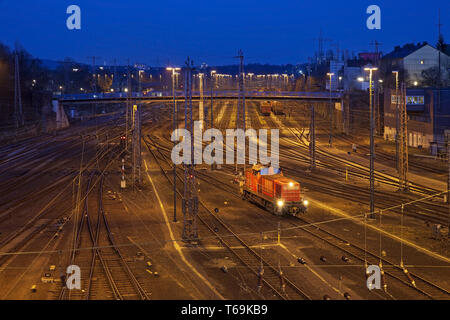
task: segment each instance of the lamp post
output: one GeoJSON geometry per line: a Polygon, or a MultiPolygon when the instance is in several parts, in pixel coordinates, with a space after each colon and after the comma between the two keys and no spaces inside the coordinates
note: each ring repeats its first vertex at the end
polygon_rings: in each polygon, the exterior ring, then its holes
{"type": "Polygon", "coordinates": [[[333,125],[334,111],[332,107],[332,101],[331,97],[332,87],[332,75],[333,77],[334,73],[327,73],[327,77],[328,75],[330,79],[329,86],[329,99],[330,117],[330,125],[329,144],[330,149],[332,146],[333,128],[333,125]]]}
{"type": "MultiPolygon", "coordinates": [[[[173,130],[176,131],[178,126],[177,123],[178,123],[177,114],[176,102],[175,91],[175,76],[177,73],[176,71],[182,70],[180,68],[170,67],[169,67],[165,69],[168,71],[171,71],[172,84],[173,104],[173,130]]],[[[173,222],[177,222],[176,215],[176,178],[177,180],[176,171],[176,165],[174,162],[173,167],[173,222]]],[[[176,143],[176,141],[175,140],[174,143],[174,147],[176,143]]]]}
{"type": "Polygon", "coordinates": [[[375,151],[374,144],[374,130],[373,95],[373,72],[379,69],[372,66],[368,66],[364,68],[365,71],[369,71],[369,81],[370,105],[369,109],[370,119],[370,209],[369,218],[374,218],[374,212],[375,208],[374,203],[374,155],[375,151]]]}
{"type": "Polygon", "coordinates": [[[141,96],[142,87],[141,84],[141,73],[145,72],[143,71],[145,70],[138,70],[138,95],[141,96]]]}
{"type": "Polygon", "coordinates": [[[216,73],[216,70],[212,70],[210,73],[210,82],[211,99],[210,116],[210,127],[211,129],[214,127],[213,118],[213,96],[214,82],[215,84],[214,77],[216,73]]]}

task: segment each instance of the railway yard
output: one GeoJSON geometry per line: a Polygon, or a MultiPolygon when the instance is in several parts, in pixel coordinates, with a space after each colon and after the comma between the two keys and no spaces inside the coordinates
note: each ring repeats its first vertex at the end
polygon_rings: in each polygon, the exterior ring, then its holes
{"type": "MultiPolygon", "coordinates": [[[[0,146],[0,299],[97,300],[221,299],[244,300],[268,299],[273,300],[450,300],[449,205],[443,201],[447,186],[448,167],[445,161],[416,156],[421,150],[412,150],[409,162],[409,192],[399,192],[394,148],[377,136],[375,168],[375,212],[369,216],[369,164],[367,131],[355,128],[350,135],[335,134],[333,148],[328,146],[329,119],[318,114],[316,124],[316,168],[310,171],[310,105],[293,100],[283,101],[290,109],[289,114],[261,114],[260,102],[248,100],[246,122],[253,129],[280,129],[279,160],[284,175],[300,183],[303,197],[308,201],[308,211],[296,216],[277,216],[262,207],[241,198],[234,165],[225,164],[213,171],[208,165],[199,165],[195,170],[199,198],[197,219],[198,241],[193,243],[182,242],[184,170],[182,165],[177,166],[177,222],[173,222],[173,164],[171,160],[172,104],[152,102],[142,105],[142,149],[141,184],[131,183],[131,157],[121,145],[120,138],[125,131],[124,112],[117,112],[79,122],[53,135],[44,135],[0,146]],[[366,269],[368,265],[381,265],[383,289],[370,291],[366,285],[366,269]],[[71,289],[65,287],[66,268],[71,265],[79,266],[81,273],[81,289],[71,289]],[[123,158],[127,188],[121,188],[123,158]],[[437,224],[442,226],[437,235],[433,230],[437,224]]],[[[236,127],[237,100],[221,100],[214,103],[214,127],[222,131],[236,127]]],[[[179,127],[184,127],[184,109],[178,113],[179,127]]],[[[194,102],[195,118],[199,102],[194,102]]]]}

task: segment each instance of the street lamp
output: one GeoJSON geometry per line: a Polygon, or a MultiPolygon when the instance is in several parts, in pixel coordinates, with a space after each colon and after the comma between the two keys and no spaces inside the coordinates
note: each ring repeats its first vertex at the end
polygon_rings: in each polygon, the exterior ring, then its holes
{"type": "Polygon", "coordinates": [[[328,75],[330,79],[329,86],[329,99],[330,117],[330,125],[329,144],[330,149],[332,146],[333,127],[334,109],[333,111],[332,104],[331,94],[332,90],[332,76],[336,75],[333,73],[327,73],[327,77],[328,75]]]}
{"type": "MultiPolygon", "coordinates": [[[[175,93],[175,76],[177,73],[176,71],[182,70],[178,67],[167,67],[166,69],[167,71],[171,71],[172,83],[173,105],[173,129],[175,133],[178,127],[176,102],[175,93]]],[[[173,167],[173,216],[173,221],[177,223],[176,214],[176,178],[177,180],[176,171],[176,165],[174,162],[173,167]]],[[[174,147],[176,143],[176,141],[175,140],[174,143],[174,147]]]]}
{"type": "Polygon", "coordinates": [[[141,73],[145,72],[143,71],[145,70],[138,70],[138,93],[140,97],[142,89],[141,86],[141,73]]]}
{"type": "Polygon", "coordinates": [[[374,159],[374,155],[375,151],[374,144],[374,125],[373,102],[373,72],[379,69],[370,65],[364,68],[365,71],[369,71],[369,83],[370,105],[369,109],[370,119],[370,214],[369,212],[370,218],[374,218],[374,159]]]}
{"type": "Polygon", "coordinates": [[[217,73],[216,70],[212,70],[210,73],[210,78],[211,82],[210,86],[211,94],[211,106],[210,108],[211,130],[214,126],[213,125],[213,92],[215,81],[214,82],[215,78],[214,77],[216,74],[217,73]]]}

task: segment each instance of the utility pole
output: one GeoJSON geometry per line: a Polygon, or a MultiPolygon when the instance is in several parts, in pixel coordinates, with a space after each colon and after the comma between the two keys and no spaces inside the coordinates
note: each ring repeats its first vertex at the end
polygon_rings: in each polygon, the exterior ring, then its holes
{"type": "Polygon", "coordinates": [[[450,238],[450,140],[448,136],[447,141],[447,148],[448,166],[448,171],[447,190],[448,190],[447,195],[447,202],[449,211],[448,222],[448,230],[447,237],[450,238]]]}
{"type": "Polygon", "coordinates": [[[199,73],[199,93],[200,97],[199,104],[199,115],[200,129],[203,133],[204,123],[204,73],[199,73]]]}
{"type": "MultiPolygon", "coordinates": [[[[440,14],[440,10],[439,8],[438,27],[438,41],[439,45],[438,52],[438,77],[439,103],[440,103],[440,96],[441,78],[441,55],[443,40],[441,43],[442,36],[441,31],[442,23],[441,25],[440,14]]],[[[440,108],[440,104],[439,105],[440,108]]]]}
{"type": "Polygon", "coordinates": [[[197,186],[195,177],[194,156],[194,140],[193,131],[194,127],[192,103],[192,79],[193,61],[188,57],[186,62],[185,75],[185,129],[190,131],[191,139],[191,160],[189,164],[184,163],[184,194],[182,202],[183,218],[183,230],[182,239],[187,242],[193,243],[197,242],[198,238],[197,222],[198,204],[197,186]]]}
{"type": "Polygon", "coordinates": [[[373,95],[373,72],[379,69],[372,66],[367,66],[364,70],[369,72],[369,78],[370,84],[369,88],[370,102],[369,112],[370,116],[370,178],[370,209],[369,218],[373,218],[375,217],[374,213],[375,209],[374,200],[374,157],[375,153],[374,138],[374,118],[373,95]]]}
{"type": "MultiPolygon", "coordinates": [[[[374,100],[376,115],[376,129],[377,135],[381,135],[381,123],[380,104],[380,100],[379,96],[380,92],[379,88],[380,86],[379,78],[379,74],[375,74],[374,89],[375,87],[375,100],[374,100]]],[[[383,43],[379,43],[376,39],[370,43],[374,46],[376,55],[374,63],[375,63],[375,67],[379,68],[379,46],[383,43]]]]}
{"type": "MultiPolygon", "coordinates": [[[[131,86],[130,67],[130,63],[128,58],[127,63],[127,89],[126,110],[126,116],[125,137],[126,137],[125,142],[126,150],[128,150],[128,133],[129,121],[129,117],[131,102],[131,86]]],[[[113,84],[115,80],[116,81],[117,81],[116,72],[116,66],[114,66],[114,75],[113,84]]]]}
{"type": "Polygon", "coordinates": [[[15,124],[16,128],[17,128],[24,125],[23,108],[22,104],[21,89],[20,73],[19,60],[18,50],[16,44],[16,48],[14,56],[15,62],[15,88],[14,92],[15,96],[14,95],[15,124]]]}
{"type": "MultiPolygon", "coordinates": [[[[395,74],[395,87],[396,85],[395,94],[395,124],[396,128],[395,135],[396,157],[396,167],[398,175],[400,173],[399,162],[399,118],[400,120],[399,113],[399,71],[393,71],[393,74],[395,74]]],[[[391,106],[392,104],[392,94],[391,96],[391,106]]]]}
{"type": "MultiPolygon", "coordinates": [[[[244,133],[246,129],[246,119],[245,96],[245,82],[244,61],[244,57],[242,49],[238,49],[238,56],[234,57],[240,59],[239,67],[239,74],[238,81],[239,85],[238,90],[238,98],[237,115],[237,119],[236,128],[238,129],[242,126],[244,133]],[[241,119],[242,116],[242,121],[241,119]]],[[[238,166],[236,160],[236,174],[238,174],[238,166]]],[[[244,161],[244,173],[246,166],[244,161]]]]}
{"type": "Polygon", "coordinates": [[[330,126],[329,141],[329,145],[330,149],[332,147],[333,131],[334,111],[334,109],[332,105],[332,76],[335,74],[330,72],[326,74],[328,75],[330,80],[329,83],[329,103],[330,121],[330,126]]]}
{"type": "MultiPolygon", "coordinates": [[[[175,77],[178,73],[175,72],[180,70],[180,68],[169,67],[165,70],[171,71],[172,83],[173,106],[173,129],[175,133],[178,128],[178,112],[176,103],[175,86],[175,77]]],[[[177,222],[176,214],[177,208],[176,210],[177,204],[176,198],[177,196],[176,188],[177,180],[176,169],[176,165],[174,162],[173,167],[173,211],[173,222],[177,222]]],[[[176,144],[176,141],[174,141],[174,148],[176,144]]]]}
{"type": "Polygon", "coordinates": [[[241,48],[238,52],[238,56],[236,57],[240,59],[239,70],[239,85],[238,106],[238,128],[242,125],[242,128],[245,132],[246,128],[246,118],[245,97],[245,81],[244,76],[245,78],[244,63],[244,57],[242,49],[241,48]],[[242,115],[242,124],[240,122],[240,115],[242,115]]]}
{"type": "MultiPolygon", "coordinates": [[[[210,101],[210,128],[213,129],[214,127],[214,118],[213,114],[214,98],[214,92],[215,80],[214,76],[216,72],[215,70],[212,70],[210,74],[210,96],[211,94],[210,101]]],[[[218,164],[214,163],[211,166],[211,170],[215,170],[215,169],[217,165],[218,164]]]]}
{"type": "Polygon", "coordinates": [[[133,164],[133,190],[137,181],[139,185],[141,181],[141,106],[138,104],[133,105],[132,116],[133,125],[132,132],[132,142],[133,164]]]}
{"type": "Polygon", "coordinates": [[[319,38],[313,39],[318,41],[318,51],[316,59],[316,67],[317,69],[317,65],[322,63],[323,61],[324,52],[323,51],[323,46],[324,42],[328,42],[332,41],[332,39],[324,38],[323,35],[322,29],[321,29],[319,34],[319,38]]]}
{"type": "Polygon", "coordinates": [[[313,103],[311,106],[311,114],[310,133],[310,143],[309,147],[310,155],[310,170],[312,171],[316,166],[315,147],[316,140],[315,135],[315,107],[313,103]]]}
{"type": "Polygon", "coordinates": [[[399,159],[399,191],[408,191],[408,180],[407,176],[408,172],[408,152],[407,129],[407,125],[406,88],[406,84],[402,83],[399,114],[400,122],[400,136],[399,159]]]}

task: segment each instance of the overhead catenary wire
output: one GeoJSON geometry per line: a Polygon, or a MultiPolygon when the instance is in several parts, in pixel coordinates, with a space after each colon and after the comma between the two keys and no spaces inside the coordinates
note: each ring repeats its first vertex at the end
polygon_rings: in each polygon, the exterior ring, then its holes
{"type": "MultiPolygon", "coordinates": [[[[269,230],[261,232],[256,232],[236,233],[236,235],[241,236],[257,236],[261,234],[261,233],[266,234],[275,233],[292,230],[299,229],[305,229],[305,228],[328,224],[335,222],[348,220],[352,220],[356,218],[363,218],[367,216],[367,212],[362,214],[353,216],[336,218],[323,221],[315,222],[310,223],[297,226],[278,229],[269,230]]],[[[62,250],[57,250],[44,251],[38,250],[40,251],[29,251],[7,252],[0,252],[0,256],[17,255],[35,254],[44,253],[58,253],[62,250]]],[[[449,192],[447,189],[446,191],[406,203],[398,205],[383,209],[383,211],[387,211],[395,208],[405,206],[409,204],[421,201],[449,192]]],[[[91,250],[94,248],[100,249],[104,247],[100,246],[98,247],[85,247],[77,249],[76,251],[83,250],[91,250]]],[[[182,238],[178,239],[170,240],[161,240],[166,243],[177,242],[183,242],[182,238]]],[[[212,236],[208,237],[204,237],[198,239],[201,240],[216,239],[218,236],[212,236]]],[[[155,243],[152,241],[148,242],[137,242],[138,244],[143,245],[155,243]]],[[[115,246],[130,246],[135,244],[118,244],[115,246]]],[[[221,237],[229,237],[234,235],[225,235],[221,237]]],[[[71,251],[71,249],[61,251],[71,251]]]]}

